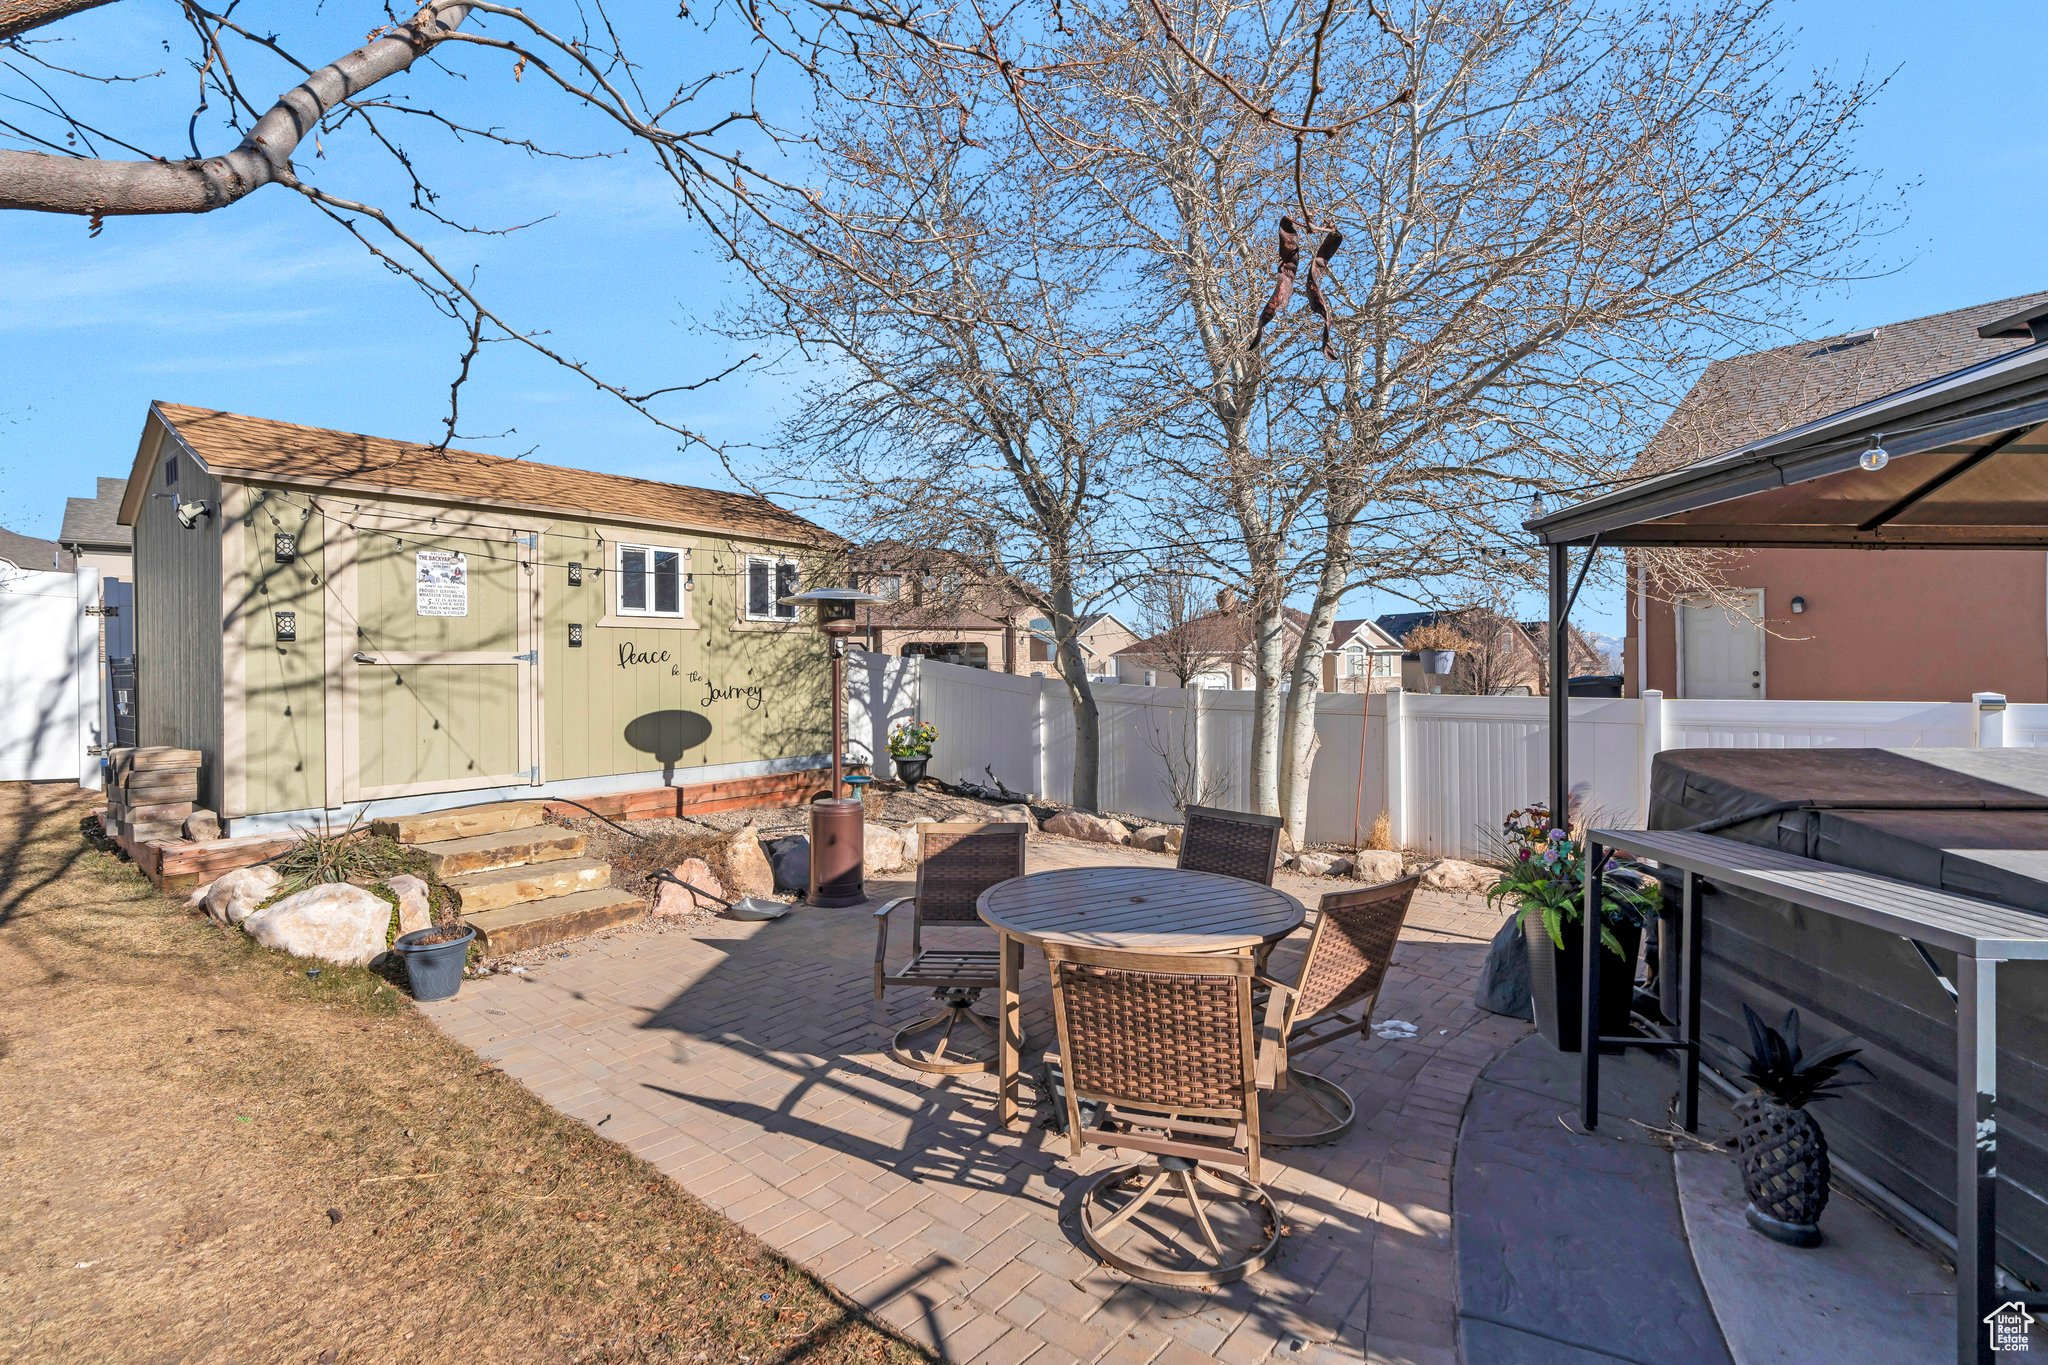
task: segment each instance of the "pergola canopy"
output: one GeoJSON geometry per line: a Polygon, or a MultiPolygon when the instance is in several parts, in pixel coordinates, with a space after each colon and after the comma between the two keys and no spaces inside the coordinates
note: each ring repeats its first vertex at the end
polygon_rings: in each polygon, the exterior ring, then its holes
{"type": "Polygon", "coordinates": [[[2048,379],[2048,341],[2041,340],[2048,315],[2038,311],[1993,323],[2037,337],[2035,344],[1838,412],[1693,465],[1662,474],[1524,523],[1545,545],[1894,547],[1898,548],[2048,548],[2048,379]],[[1879,443],[1891,458],[1875,472],[1860,467],[1863,454],[1879,443]]]}

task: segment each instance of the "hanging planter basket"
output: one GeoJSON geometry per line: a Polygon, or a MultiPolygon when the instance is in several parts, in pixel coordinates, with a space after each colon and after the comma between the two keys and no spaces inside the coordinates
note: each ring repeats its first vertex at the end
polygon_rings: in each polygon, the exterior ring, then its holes
{"type": "Polygon", "coordinates": [[[1417,651],[1422,670],[1426,675],[1439,676],[1447,675],[1453,670],[1457,651],[1444,649],[1423,649],[1417,651]]]}

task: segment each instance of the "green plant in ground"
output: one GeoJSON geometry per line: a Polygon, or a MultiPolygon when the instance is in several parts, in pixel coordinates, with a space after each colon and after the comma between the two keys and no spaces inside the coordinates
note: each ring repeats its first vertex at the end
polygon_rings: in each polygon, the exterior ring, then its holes
{"type": "MultiPolygon", "coordinates": [[[[1503,822],[1494,864],[1501,878],[1487,894],[1490,904],[1510,903],[1538,921],[1557,949],[1564,950],[1563,927],[1582,921],[1586,871],[1584,844],[1549,824],[1548,809],[1539,805],[1513,811],[1503,822]]],[[[1645,924],[1655,909],[1654,894],[1603,875],[1600,935],[1603,945],[1620,958],[1627,955],[1615,929],[1645,924]]],[[[1612,866],[1614,854],[1603,857],[1603,872],[1612,866]]]]}
{"type": "Polygon", "coordinates": [[[893,758],[908,759],[929,758],[939,733],[936,726],[926,721],[907,721],[896,726],[890,733],[888,741],[889,752],[893,758]]]}
{"type": "Polygon", "coordinates": [[[1781,1105],[1798,1109],[1817,1099],[1829,1098],[1862,1081],[1842,1075],[1847,1068],[1867,1069],[1853,1057],[1861,1050],[1857,1039],[1843,1038],[1808,1056],[1802,1052],[1799,1011],[1790,1008],[1778,1028],[1770,1027],[1745,1003],[1743,1010],[1751,1045],[1742,1058],[1742,1074],[1755,1090],[1781,1105]]]}

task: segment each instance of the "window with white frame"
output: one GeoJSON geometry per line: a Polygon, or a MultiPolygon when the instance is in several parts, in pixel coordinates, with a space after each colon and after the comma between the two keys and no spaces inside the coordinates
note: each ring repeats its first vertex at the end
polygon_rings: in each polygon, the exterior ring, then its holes
{"type": "Polygon", "coordinates": [[[1366,674],[1367,652],[1364,646],[1355,644],[1344,647],[1343,676],[1355,678],[1366,674]]]}
{"type": "Polygon", "coordinates": [[[688,551],[677,547],[622,544],[617,546],[615,612],[620,615],[684,618],[687,614],[685,590],[688,574],[688,551]]]}
{"type": "Polygon", "coordinates": [[[792,559],[749,555],[744,562],[742,609],[744,617],[750,620],[792,621],[797,615],[797,608],[779,600],[799,592],[798,563],[792,559]]]}
{"type": "Polygon", "coordinates": [[[869,584],[869,590],[872,594],[890,601],[901,600],[903,589],[903,577],[898,574],[879,574],[871,577],[869,584]]]}

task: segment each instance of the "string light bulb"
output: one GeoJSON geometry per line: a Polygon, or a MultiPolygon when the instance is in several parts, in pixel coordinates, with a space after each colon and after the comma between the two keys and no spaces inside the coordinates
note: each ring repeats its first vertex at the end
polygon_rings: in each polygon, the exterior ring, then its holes
{"type": "Polygon", "coordinates": [[[1859,456],[1859,466],[1863,471],[1873,473],[1880,471],[1888,464],[1891,455],[1883,448],[1881,432],[1873,436],[1871,446],[1859,456]]]}
{"type": "Polygon", "coordinates": [[[1544,502],[1539,491],[1531,494],[1527,510],[1526,520],[1533,521],[1543,517],[1545,510],[1544,502]]]}

